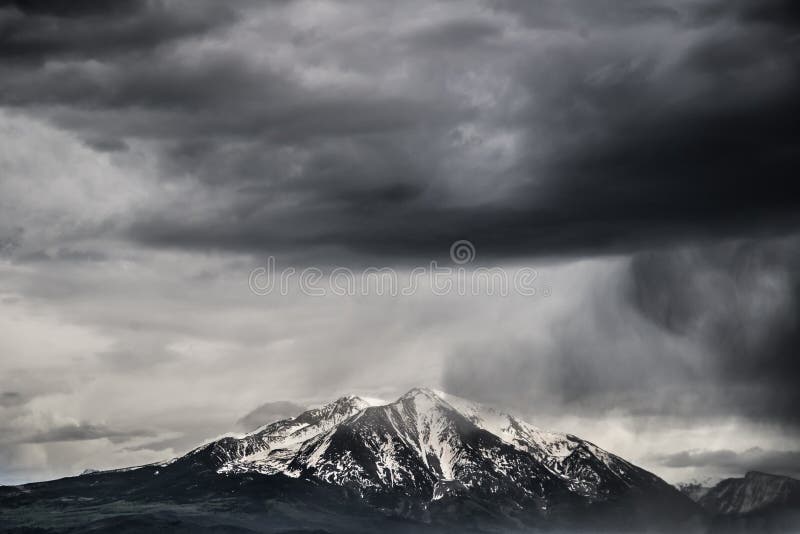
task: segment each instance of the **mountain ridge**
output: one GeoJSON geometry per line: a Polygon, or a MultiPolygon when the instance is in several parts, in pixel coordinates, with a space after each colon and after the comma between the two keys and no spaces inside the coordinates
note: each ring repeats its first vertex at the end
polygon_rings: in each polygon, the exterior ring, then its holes
{"type": "Polygon", "coordinates": [[[267,475],[309,480],[344,488],[383,511],[404,509],[403,517],[427,518],[432,508],[457,500],[489,511],[501,505],[527,517],[522,522],[547,522],[578,511],[592,515],[604,509],[609,516],[627,507],[645,510],[644,515],[662,516],[665,509],[681,517],[691,515],[700,509],[664,480],[587,441],[570,434],[543,430],[505,412],[436,390],[418,387],[410,390],[393,401],[381,403],[350,395],[287,419],[272,422],[240,437],[227,437],[202,446],[173,461],[179,463],[200,459],[205,469],[223,476],[267,475]]]}
{"type": "MultiPolygon", "coordinates": [[[[460,442],[464,436],[455,436],[458,429],[472,437],[482,430],[498,439],[496,445],[505,444],[530,455],[544,468],[540,476],[552,476],[568,483],[571,490],[586,496],[599,496],[612,481],[616,486],[661,480],[653,475],[587,441],[572,435],[543,430],[502,411],[429,388],[416,387],[401,395],[397,400],[381,405],[354,395],[347,395],[321,407],[306,411],[295,417],[264,425],[240,438],[224,438],[195,450],[212,447],[221,473],[256,471],[266,474],[282,473],[293,477],[315,473],[330,482],[334,477],[330,470],[321,469],[316,463],[325,456],[326,438],[341,440],[343,436],[329,433],[352,418],[351,425],[360,426],[358,419],[364,417],[402,442],[406,447],[414,450],[424,466],[440,480],[453,480],[453,451],[449,444],[438,440],[443,432],[460,442]],[[418,423],[430,427],[420,435],[422,428],[413,429],[408,426],[418,423]],[[439,426],[438,433],[431,433],[430,425],[439,426]],[[312,462],[313,471],[306,469],[304,462],[312,462]],[[430,456],[436,465],[431,467],[430,456]],[[426,443],[416,443],[424,438],[426,443]]],[[[384,453],[382,457],[384,465],[389,458],[384,453]]]]}
{"type": "Polygon", "coordinates": [[[136,503],[136,509],[158,503],[158,513],[192,524],[190,531],[202,531],[210,520],[240,524],[243,518],[257,518],[244,526],[257,533],[275,528],[310,528],[346,532],[372,532],[379,522],[386,531],[481,532],[512,532],[535,529],[635,531],[641,529],[668,531],[696,526],[701,508],[662,479],[591,443],[572,435],[543,430],[505,412],[432,389],[413,388],[390,403],[349,395],[289,418],[267,423],[244,435],[221,437],[168,461],[124,469],[93,473],[3,492],[0,503],[12,503],[23,517],[26,505],[48,503],[55,515],[66,498],[74,507],[92,506],[92,514],[110,514],[110,524],[116,526],[119,502],[136,503]]]}
{"type": "Polygon", "coordinates": [[[701,506],[715,514],[722,515],[743,515],[759,513],[772,509],[793,507],[800,508],[800,480],[789,477],[756,471],[748,471],[744,477],[724,479],[707,491],[698,501],[701,506]]]}

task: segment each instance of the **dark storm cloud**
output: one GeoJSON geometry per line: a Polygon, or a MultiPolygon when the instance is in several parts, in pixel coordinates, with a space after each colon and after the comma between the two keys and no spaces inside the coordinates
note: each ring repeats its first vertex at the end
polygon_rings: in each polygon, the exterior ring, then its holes
{"type": "Polygon", "coordinates": [[[11,7],[29,15],[45,15],[68,18],[88,16],[129,14],[142,8],[147,2],[140,0],[119,0],[115,2],[109,2],[102,0],[4,0],[0,2],[0,7],[11,7]]]}
{"type": "Polygon", "coordinates": [[[583,31],[591,31],[591,27],[622,27],[656,21],[675,23],[685,22],[695,14],[690,5],[674,7],[667,1],[645,1],[647,2],[604,0],[588,3],[577,0],[535,0],[524,2],[513,0],[491,0],[490,5],[496,9],[510,12],[520,17],[524,24],[532,28],[547,29],[570,29],[576,27],[583,31]]]}
{"type": "Polygon", "coordinates": [[[252,58],[258,47],[214,47],[193,56],[191,50],[215,38],[237,35],[237,21],[262,20],[253,3],[183,5],[179,2],[127,2],[112,9],[96,3],[5,3],[2,51],[12,61],[2,67],[0,102],[36,113],[78,132],[90,145],[125,151],[132,141],[150,142],[160,157],[163,176],[191,177],[214,204],[201,219],[181,203],[130,220],[125,234],[136,241],[161,246],[259,251],[331,244],[369,254],[428,257],[461,237],[477,243],[485,256],[623,250],[688,238],[778,232],[796,226],[800,200],[790,186],[800,138],[796,124],[799,59],[796,8],[786,1],[673,3],[651,0],[647,2],[488,2],[482,16],[453,14],[451,18],[404,29],[401,23],[381,33],[356,27],[349,38],[321,25],[309,30],[281,21],[288,3],[271,3],[275,22],[264,29],[260,46],[268,50],[280,44],[298,60],[293,71],[252,58]],[[308,85],[300,74],[312,64],[351,74],[363,82],[308,85]],[[407,86],[380,81],[391,65],[406,65],[407,86]],[[518,148],[489,148],[503,134],[513,135],[518,148]],[[457,135],[467,124],[483,130],[465,144],[457,135]]]}
{"type": "Polygon", "coordinates": [[[278,420],[290,418],[298,415],[304,411],[305,407],[289,401],[276,401],[274,402],[268,402],[261,405],[248,413],[237,421],[237,425],[244,430],[251,431],[261,426],[278,420]]]}
{"type": "MultiPolygon", "coordinates": [[[[407,124],[389,119],[398,129],[385,141],[357,142],[352,162],[342,150],[319,170],[309,165],[304,181],[314,188],[322,171],[327,185],[309,197],[302,226],[292,224],[297,214],[268,214],[238,210],[235,226],[215,220],[193,228],[160,220],[157,229],[139,227],[139,238],[178,244],[256,249],[282,245],[281,235],[310,244],[334,243],[373,253],[428,254],[461,237],[471,238],[487,254],[547,253],[551,251],[629,249],[648,242],[706,235],[746,234],[756,228],[769,232],[795,226],[800,201],[791,186],[800,138],[796,124],[798,77],[797,41],[791,39],[790,29],[765,26],[749,18],[734,27],[740,13],[724,13],[713,23],[724,24],[730,15],[730,30],[708,30],[708,36],[687,49],[676,65],[660,67],[654,58],[602,48],[625,44],[600,42],[600,52],[591,53],[592,37],[586,39],[587,56],[581,57],[568,47],[554,50],[549,81],[542,82],[541,59],[516,64],[515,82],[525,93],[545,99],[542,104],[532,103],[513,124],[522,129],[523,145],[539,143],[537,125],[545,123],[556,146],[552,152],[529,160],[523,157],[514,171],[491,177],[510,189],[509,199],[499,203],[475,202],[468,207],[453,206],[428,189],[411,195],[388,196],[368,185],[395,175],[387,168],[404,170],[402,175],[387,181],[391,191],[431,183],[445,148],[436,139],[455,124],[454,116],[426,113],[429,120],[413,119],[407,124]],[[423,123],[430,136],[426,144],[437,149],[402,151],[419,146],[407,137],[409,128],[423,123]],[[353,183],[371,194],[354,194],[353,183]],[[381,248],[383,242],[392,243],[390,252],[381,248]]],[[[441,40],[464,40],[463,27],[442,29],[441,40]]],[[[638,12],[638,22],[654,22],[647,12],[638,12]]],[[[476,38],[486,32],[472,28],[476,38]]]]}
{"type": "Polygon", "coordinates": [[[637,310],[654,323],[676,335],[690,339],[709,350],[714,365],[714,381],[718,383],[721,404],[753,418],[770,417],[800,425],[800,414],[796,408],[800,403],[800,361],[796,355],[800,344],[800,244],[796,238],[778,241],[737,243],[698,250],[682,250],[672,253],[653,253],[636,256],[632,266],[632,300],[637,310]]]}
{"type": "Polygon", "coordinates": [[[740,2],[739,5],[745,4],[742,12],[743,18],[755,21],[777,25],[797,28],[800,24],[800,7],[797,3],[790,0],[766,0],[761,2],[745,3],[740,2]]]}
{"type": "Polygon", "coordinates": [[[502,34],[503,28],[490,22],[474,19],[453,20],[448,23],[423,29],[409,36],[409,44],[419,46],[423,51],[432,47],[454,48],[482,44],[494,37],[498,37],[502,34]]]}
{"type": "Polygon", "coordinates": [[[726,449],[712,450],[688,450],[665,456],[659,457],[660,463],[667,467],[680,468],[691,467],[710,468],[728,473],[744,473],[748,471],[759,471],[796,477],[800,476],[800,451],[767,450],[760,448],[753,448],[740,452],[726,449]]]}
{"type": "Polygon", "coordinates": [[[33,69],[43,62],[57,60],[106,60],[122,54],[138,54],[151,52],[160,45],[189,35],[208,32],[232,19],[233,12],[229,9],[206,2],[183,3],[142,0],[126,0],[111,2],[95,0],[30,0],[0,1],[0,57],[7,61],[33,63],[33,69]],[[191,9],[179,9],[183,6],[191,9]]]}
{"type": "Polygon", "coordinates": [[[524,3],[514,0],[493,0],[489,3],[496,9],[517,14],[525,24],[534,27],[567,29],[576,26],[588,31],[600,27],[624,28],[656,21],[700,27],[725,19],[763,22],[781,25],[799,25],[800,19],[796,3],[791,0],[766,0],[757,2],[750,0],[710,0],[702,2],[663,0],[638,1],[634,0],[600,0],[588,3],[577,0],[532,0],[524,3]]]}
{"type": "Polygon", "coordinates": [[[521,333],[519,338],[462,347],[452,354],[443,378],[446,389],[455,393],[518,407],[535,406],[538,412],[569,410],[599,414],[619,411],[643,417],[663,415],[694,419],[736,416],[755,421],[797,427],[800,423],[797,407],[800,403],[800,365],[797,358],[800,331],[800,239],[787,239],[737,241],[635,254],[621,275],[598,280],[583,304],[551,321],[549,343],[537,343],[521,333]]]}

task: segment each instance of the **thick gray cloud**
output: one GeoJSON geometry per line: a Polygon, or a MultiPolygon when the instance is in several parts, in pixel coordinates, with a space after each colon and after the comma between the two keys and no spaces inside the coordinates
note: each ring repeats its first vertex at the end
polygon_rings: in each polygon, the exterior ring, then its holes
{"type": "Polygon", "coordinates": [[[125,441],[133,437],[146,436],[151,435],[151,431],[143,430],[126,431],[114,429],[107,426],[82,422],[54,427],[27,437],[23,439],[23,443],[41,443],[71,441],[81,441],[101,439],[107,439],[114,443],[118,442],[125,441]]]}
{"type": "Polygon", "coordinates": [[[737,474],[749,471],[759,471],[795,477],[800,476],[800,451],[765,450],[760,448],[753,448],[740,452],[727,449],[709,450],[688,450],[661,457],[659,460],[664,466],[676,468],[693,467],[712,468],[724,473],[733,473],[737,474]]]}
{"type": "Polygon", "coordinates": [[[0,103],[41,116],[78,133],[91,145],[122,150],[138,143],[157,154],[163,179],[190,179],[206,200],[190,207],[176,198],[166,210],[139,213],[117,230],[130,239],[158,246],[259,251],[325,245],[398,258],[430,255],[458,238],[471,238],[488,256],[629,249],[656,242],[695,237],[781,231],[795,226],[799,199],[789,191],[795,162],[798,68],[796,7],[787,1],[648,2],[532,2],[424,3],[392,7],[394,26],[377,28],[381,12],[375,5],[333,3],[328,11],[315,11],[301,2],[202,4],[188,8],[181,2],[126,2],[112,9],[94,3],[9,3],[3,11],[6,62],[0,82],[0,103]]]}
{"type": "Polygon", "coordinates": [[[3,0],[0,4],[0,26],[3,30],[0,40],[0,56],[9,61],[39,67],[44,62],[63,59],[87,60],[104,60],[122,55],[152,52],[161,45],[190,35],[206,33],[231,20],[234,15],[234,11],[208,2],[183,3],[179,1],[122,0],[115,2],[87,0],[3,0]]]}

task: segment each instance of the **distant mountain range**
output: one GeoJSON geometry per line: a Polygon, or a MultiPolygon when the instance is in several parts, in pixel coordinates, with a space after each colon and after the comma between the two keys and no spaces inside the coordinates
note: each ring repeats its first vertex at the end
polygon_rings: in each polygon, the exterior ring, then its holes
{"type": "Polygon", "coordinates": [[[288,419],[272,422],[242,437],[224,437],[167,462],[111,471],[94,472],[50,482],[0,488],[0,529],[4,532],[334,532],[501,532],[557,531],[704,532],[733,524],[720,522],[717,516],[740,517],[768,507],[767,502],[795,503],[797,486],[749,474],[740,490],[734,482],[724,481],[703,495],[697,503],[660,478],[576,436],[542,430],[501,411],[430,389],[415,388],[391,403],[351,395],[288,419]]]}

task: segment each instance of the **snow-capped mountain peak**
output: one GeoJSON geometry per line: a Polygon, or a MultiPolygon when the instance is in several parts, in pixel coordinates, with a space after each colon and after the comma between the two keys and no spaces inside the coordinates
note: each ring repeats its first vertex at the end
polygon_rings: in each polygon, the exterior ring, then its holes
{"type": "Polygon", "coordinates": [[[305,507],[318,497],[340,511],[353,505],[361,514],[365,507],[387,514],[425,522],[434,517],[460,521],[479,511],[493,522],[499,517],[509,525],[569,522],[583,515],[591,517],[622,509],[640,515],[639,520],[649,522],[656,513],[670,521],[696,513],[700,508],[665,481],[575,436],[542,430],[508,413],[428,388],[414,388],[391,402],[349,395],[283,420],[270,422],[241,437],[222,437],[172,461],[113,472],[114,477],[128,476],[143,488],[162,487],[172,495],[187,493],[208,495],[224,487],[226,496],[242,493],[249,503],[279,498],[305,507]]]}
{"type": "Polygon", "coordinates": [[[199,449],[208,452],[214,468],[220,474],[255,473],[313,479],[357,489],[362,493],[396,492],[432,500],[463,492],[479,495],[503,495],[535,501],[546,509],[548,499],[554,494],[570,494],[582,499],[601,500],[617,492],[639,487],[666,484],[655,476],[575,436],[542,430],[510,414],[429,388],[414,388],[390,403],[349,395],[291,418],[270,423],[241,438],[225,438],[199,449]]]}

